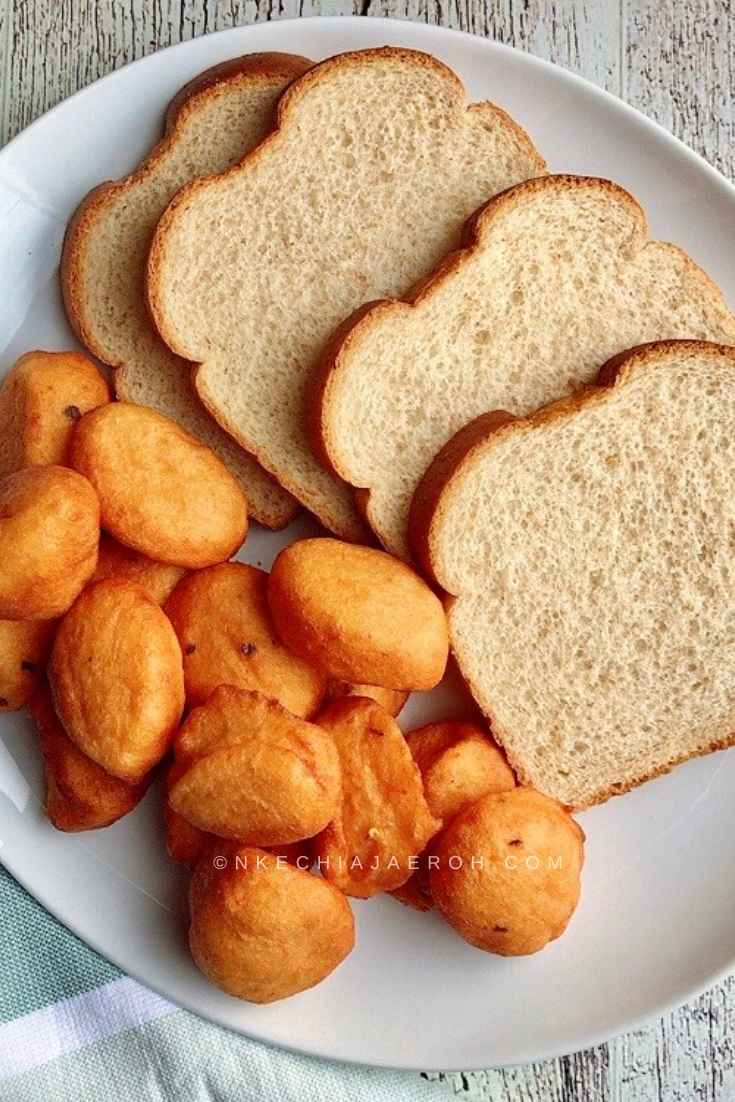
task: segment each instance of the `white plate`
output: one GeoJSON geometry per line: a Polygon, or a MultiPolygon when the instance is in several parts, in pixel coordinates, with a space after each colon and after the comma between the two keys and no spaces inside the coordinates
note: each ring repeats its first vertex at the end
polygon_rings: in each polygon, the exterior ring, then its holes
{"type": "MultiPolygon", "coordinates": [[[[697,994],[735,964],[735,751],[692,762],[676,772],[580,817],[589,838],[582,904],[565,937],[534,958],[510,960],[485,955],[464,944],[436,916],[416,914],[385,898],[357,905],[358,947],[332,977],[313,991],[267,1007],[247,1006],[218,992],[200,977],[185,952],[184,876],[164,857],[158,793],[152,793],[136,813],[107,830],[77,837],[60,836],[42,818],[40,768],[35,741],[24,716],[2,719],[0,755],[0,853],[9,870],[56,916],[117,965],[178,1003],[235,1030],[294,1049],[338,1059],[408,1068],[461,1069],[532,1061],[595,1044],[697,994]]],[[[55,272],[65,221],[90,186],[128,171],[159,134],[164,106],[182,84],[207,66],[243,52],[278,49],[321,58],[343,50],[392,43],[424,49],[444,59],[463,77],[473,97],[497,100],[527,127],[554,170],[608,175],[631,189],[649,212],[653,232],[685,246],[735,300],[735,189],[676,140],[619,101],[559,68],[490,42],[437,28],[376,19],[326,18],[252,26],[209,36],[155,54],[100,81],[44,116],[0,153],[0,345],[3,371],[27,348],[68,348],[73,342],[62,312],[55,272]]],[[[452,689],[411,704],[402,718],[412,724],[462,706],[452,689]]],[[[281,543],[309,527],[303,521],[284,537],[254,531],[245,558],[268,565],[281,543]]]]}

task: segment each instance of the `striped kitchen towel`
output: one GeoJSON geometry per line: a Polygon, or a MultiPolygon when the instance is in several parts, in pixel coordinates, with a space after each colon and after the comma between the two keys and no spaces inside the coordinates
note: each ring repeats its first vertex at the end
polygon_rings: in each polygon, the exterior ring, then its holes
{"type": "Polygon", "coordinates": [[[0,1102],[78,1102],[89,1099],[100,1102],[300,1102],[438,1102],[452,1095],[449,1087],[414,1074],[336,1064],[271,1048],[206,1022],[172,1004],[123,974],[76,938],[43,909],[0,866],[0,1102]]]}

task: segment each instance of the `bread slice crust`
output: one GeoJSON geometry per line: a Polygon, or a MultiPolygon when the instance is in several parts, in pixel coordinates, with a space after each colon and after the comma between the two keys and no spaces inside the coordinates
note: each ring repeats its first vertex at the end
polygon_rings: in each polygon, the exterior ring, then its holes
{"type": "MultiPolygon", "coordinates": [[[[566,194],[584,199],[585,193],[596,192],[627,213],[629,228],[628,237],[619,244],[627,260],[640,258],[646,248],[654,248],[673,263],[681,265],[693,289],[713,318],[711,324],[701,326],[702,332],[682,332],[672,319],[670,332],[663,323],[655,338],[701,337],[735,342],[735,317],[728,311],[718,285],[685,253],[673,244],[651,241],[645,215],[637,200],[618,184],[599,178],[559,174],[526,180],[496,195],[467,219],[459,249],[446,255],[430,274],[415,285],[405,298],[377,300],[358,310],[342,324],[326,348],[318,368],[313,400],[309,410],[309,428],[312,446],[323,464],[362,493],[364,513],[384,547],[400,557],[409,558],[407,529],[410,494],[400,508],[390,501],[389,489],[370,473],[375,470],[373,457],[360,461],[352,454],[353,440],[345,431],[345,413],[348,393],[360,386],[363,397],[370,392],[366,363],[370,354],[381,372],[394,355],[399,358],[404,324],[415,324],[415,319],[426,316],[473,267],[478,257],[493,247],[494,235],[500,235],[512,212],[530,201],[549,201],[566,194]],[[373,353],[377,340],[385,335],[382,361],[373,353]]],[[[430,461],[463,422],[474,419],[480,411],[467,409],[452,430],[439,430],[428,451],[394,454],[382,448],[383,468],[392,480],[403,464],[414,490],[430,461]]],[[[558,383],[540,404],[513,412],[524,414],[561,396],[570,387],[561,376],[566,365],[557,363],[551,369],[559,375],[558,383]]],[[[492,354],[486,353],[479,370],[486,372],[487,393],[486,409],[493,409],[492,389],[496,386],[492,354]]],[[[573,390],[592,380],[601,362],[609,357],[610,349],[597,358],[582,378],[575,378],[573,390]]],[[[441,415],[441,400],[427,393],[423,396],[430,413],[441,415]]],[[[396,436],[388,410],[382,410],[386,441],[396,436]]],[[[434,326],[453,323],[454,317],[432,318],[434,326]]],[[[425,344],[431,341],[435,331],[427,326],[425,344]]],[[[492,310],[493,289],[488,286],[486,296],[492,310]]],[[[524,368],[525,350],[519,351],[518,363],[524,368]]],[[[489,348],[498,334],[490,333],[489,348]]]]}
{"type": "MultiPolygon", "coordinates": [[[[182,319],[171,307],[169,272],[175,269],[173,238],[190,210],[203,210],[209,188],[226,186],[239,177],[244,181],[254,178],[261,166],[269,163],[298,130],[300,112],[311,91],[358,67],[392,64],[406,64],[433,74],[450,89],[455,108],[477,120],[478,134],[484,129],[498,128],[517,151],[523,169],[514,175],[519,179],[545,171],[545,163],[522,128],[501,109],[490,103],[467,104],[464,87],[458,76],[435,57],[404,48],[384,47],[339,55],[317,65],[288,88],[279,101],[276,127],[271,134],[237,166],[213,180],[196,181],[177,195],[160,221],[151,248],[148,271],[148,296],[152,316],[163,339],[178,354],[200,362],[193,379],[200,398],[219,423],[252,454],[332,531],[346,539],[364,541],[369,536],[359,510],[354,507],[349,490],[333,477],[326,479],[324,469],[315,462],[309,443],[305,412],[290,436],[289,447],[274,448],[253,423],[246,424],[228,408],[223,398],[223,380],[207,356],[208,338],[202,325],[198,333],[183,332],[182,319]],[[290,463],[290,453],[298,451],[298,461],[290,463]]],[[[316,356],[292,357],[303,388],[311,389],[316,356]]],[[[334,325],[355,306],[354,296],[348,308],[330,322],[321,338],[322,345],[334,325]]],[[[375,291],[369,275],[365,277],[367,297],[375,291]]],[[[231,356],[232,349],[217,352],[223,360],[231,356]]],[[[360,191],[356,179],[350,193],[360,191]]],[[[242,386],[242,369],[235,382],[242,386]]],[[[319,135],[312,135],[310,141],[318,143],[319,135]]],[[[248,232],[240,226],[239,231],[244,238],[248,232]]],[[[414,272],[408,282],[414,281],[419,272],[414,272]]]]}
{"type": "MultiPolygon", "coordinates": [[[[524,418],[499,411],[480,416],[457,433],[439,453],[425,474],[415,493],[411,508],[410,533],[414,553],[438,588],[445,591],[451,645],[465,683],[489,722],[494,737],[503,747],[521,783],[538,785],[538,777],[525,758],[514,750],[512,735],[500,722],[490,693],[466,667],[452,616],[464,597],[461,588],[450,576],[451,570],[442,555],[442,535],[450,521],[451,505],[460,500],[463,485],[475,466],[497,448],[522,435],[537,434],[540,442],[545,429],[572,421],[583,411],[615,402],[617,393],[644,371],[666,371],[672,358],[698,357],[706,360],[728,360],[732,366],[735,391],[735,347],[700,341],[672,340],[644,344],[615,355],[601,367],[595,383],[524,418]]],[[[735,745],[735,703],[734,699],[726,721],[732,730],[725,734],[719,732],[696,746],[670,754],[667,758],[586,793],[583,799],[569,799],[566,791],[548,792],[568,805],[581,809],[603,802],[670,771],[687,760],[735,745]]]]}
{"type": "MultiPolygon", "coordinates": [[[[100,304],[88,290],[95,279],[93,253],[96,238],[125,202],[169,173],[172,160],[186,144],[186,127],[197,114],[207,110],[220,98],[233,98],[240,90],[261,85],[277,92],[312,66],[309,60],[288,54],[262,53],[233,58],[214,66],[192,79],[175,95],[166,112],[163,136],[132,173],[119,180],[102,183],[93,189],[80,204],[67,227],[61,259],[61,287],[68,319],[79,340],[98,358],[115,369],[114,382],[118,397],[143,404],[155,404],[159,411],[179,421],[185,429],[211,446],[235,474],[246,493],[253,516],[268,527],[281,528],[292,519],[298,508],[296,501],[220,429],[199,401],[190,381],[190,363],[172,354],[156,336],[148,314],[144,288],[145,260],[128,274],[136,283],[137,306],[118,301],[114,307],[127,315],[124,323],[132,328],[128,343],[138,340],[137,354],[127,355],[107,333],[108,319],[101,316],[100,304]]],[[[142,230],[130,222],[125,227],[122,245],[136,245],[142,230]]],[[[258,129],[268,128],[273,118],[268,114],[256,121],[258,129]]],[[[162,208],[156,209],[154,195],[145,213],[156,218],[162,208]]]]}

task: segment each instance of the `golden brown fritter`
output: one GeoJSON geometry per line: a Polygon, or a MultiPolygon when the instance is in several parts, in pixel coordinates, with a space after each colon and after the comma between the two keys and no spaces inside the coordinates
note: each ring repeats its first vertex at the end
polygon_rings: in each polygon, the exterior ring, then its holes
{"type": "Polygon", "coordinates": [[[381,551],[325,538],[296,541],[280,552],[272,567],[267,595],[278,635],[293,652],[313,662],[334,679],[407,691],[432,689],[442,678],[448,656],[448,638],[445,614],[441,602],[421,578],[405,564],[381,551]]]}
{"type": "Polygon", "coordinates": [[[384,688],[379,686],[343,681],[332,680],[328,682],[325,698],[325,703],[330,703],[335,700],[345,697],[364,697],[375,701],[394,717],[398,715],[404,706],[410,694],[404,691],[384,688]]]}
{"type": "Polygon", "coordinates": [[[205,567],[228,559],[244,541],[247,530],[247,504],[238,483],[218,457],[211,450],[172,421],[149,408],[116,401],[85,414],[77,424],[69,449],[70,465],[90,479],[100,497],[102,526],[122,543],[156,560],[192,569],[205,567]]]}
{"type": "Polygon", "coordinates": [[[130,784],[109,774],[79,750],[66,734],[55,712],[49,687],[44,683],[36,691],[30,701],[29,709],[39,731],[40,746],[44,761],[46,788],[45,810],[48,818],[57,829],[67,832],[77,832],[108,826],[132,810],[138,803],[147,789],[147,780],[137,785],[130,784]]]}
{"type": "Polygon", "coordinates": [[[408,733],[405,738],[422,775],[426,799],[433,815],[441,820],[445,826],[465,807],[489,793],[506,791],[515,787],[515,777],[502,752],[494,741],[475,724],[456,721],[448,721],[426,725],[408,733]]]}
{"type": "Polygon", "coordinates": [[[205,704],[191,711],[175,741],[175,760],[180,769],[169,791],[170,807],[202,831],[266,848],[296,842],[319,833],[337,812],[340,794],[340,762],[332,738],[324,730],[289,713],[282,706],[259,693],[224,685],[217,688],[205,704]]]}
{"type": "Polygon", "coordinates": [[[69,441],[76,423],[84,413],[111,400],[107,382],[96,366],[85,356],[77,352],[31,351],[22,356],[0,384],[0,476],[29,466],[65,463],[69,441]]]}
{"type": "Polygon", "coordinates": [[[458,815],[438,837],[429,856],[430,893],[443,916],[466,941],[483,950],[507,956],[533,954],[563,933],[578,903],[584,850],[584,834],[565,807],[531,788],[517,787],[511,791],[485,796],[458,815]]]}
{"type": "Polygon", "coordinates": [[[218,685],[227,684],[258,691],[277,701],[295,715],[308,718],[315,712],[324,694],[327,677],[308,662],[290,653],[277,638],[272,624],[266,596],[268,574],[254,567],[240,563],[224,563],[189,575],[177,586],[164,608],[177,633],[183,652],[187,701],[190,706],[204,703],[218,685]]]}
{"type": "Polygon", "coordinates": [[[421,776],[396,721],[376,703],[362,698],[345,698],[330,705],[318,718],[318,723],[334,737],[342,767],[342,798],[338,813],[314,843],[314,852],[322,874],[347,894],[364,898],[400,887],[412,873],[410,858],[418,856],[442,824],[432,816],[424,797],[421,776]]]}
{"type": "Polygon", "coordinates": [[[77,472],[58,466],[34,466],[0,478],[0,619],[48,620],[65,613],[91,576],[96,566],[99,537],[99,501],[91,484],[77,472]]]}
{"type": "Polygon", "coordinates": [[[95,582],[109,578],[116,578],[130,581],[140,586],[150,598],[160,605],[164,604],[177,584],[187,572],[184,568],[170,564],[158,562],[121,544],[103,532],[100,540],[97,566],[91,580],[95,582]]]}
{"type": "Polygon", "coordinates": [[[205,857],[196,866],[190,889],[190,947],[195,962],[208,979],[229,994],[256,1003],[267,1003],[304,991],[323,980],[347,957],[354,945],[354,919],[349,905],[343,894],[322,878],[277,861],[277,857],[261,849],[233,845],[216,856],[227,865],[221,869],[205,857]]]}
{"type": "Polygon", "coordinates": [[[182,657],[176,634],[160,607],[137,585],[123,580],[107,579],[87,588],[59,624],[48,669],[56,710],[70,738],[85,753],[111,774],[135,784],[163,757],[179,722],[184,704],[182,657]]]}
{"type": "Polygon", "coordinates": [[[0,712],[17,710],[27,703],[43,676],[55,629],[56,621],[38,621],[0,620],[0,712]]]}

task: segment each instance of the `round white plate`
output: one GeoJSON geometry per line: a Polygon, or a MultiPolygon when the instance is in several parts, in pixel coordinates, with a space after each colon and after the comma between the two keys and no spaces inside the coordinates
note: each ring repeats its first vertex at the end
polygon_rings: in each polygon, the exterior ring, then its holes
{"type": "MultiPolygon", "coordinates": [[[[207,984],[191,964],[185,947],[185,877],[163,854],[159,793],[154,791],[134,814],[107,830],[76,837],[57,834],[42,817],[40,766],[35,739],[25,716],[10,716],[0,724],[0,856],[9,869],[54,915],[118,966],[176,1002],[222,1025],[289,1048],[344,1060],[417,1069],[463,1069],[531,1061],[589,1046],[693,996],[735,965],[735,751],[696,761],[661,779],[579,817],[589,838],[582,903],[566,935],[536,957],[512,960],[479,953],[462,942],[434,915],[419,915],[384,897],[357,905],[358,945],[351,957],[320,987],[284,1002],[260,1008],[236,1001],[207,984]]],[[[74,346],[60,303],[56,270],[65,221],[92,185],[130,170],[159,134],[164,107],[180,86],[204,68],[239,53],[280,49],[319,59],[340,51],[389,43],[414,47],[437,54],[461,75],[473,97],[495,99],[528,128],[553,170],[606,175],[627,186],[645,204],[654,234],[684,245],[735,301],[735,189],[676,140],[619,101],[559,68],[490,42],[437,28],[376,19],[325,18],[260,25],[224,32],[159,52],[96,83],[43,117],[0,152],[0,365],[4,371],[26,349],[74,346]]],[[[403,727],[463,709],[463,697],[451,687],[412,702],[402,717],[403,727]]],[[[283,542],[310,529],[302,520],[282,536],[253,531],[244,557],[267,566],[283,542]]]]}

